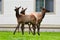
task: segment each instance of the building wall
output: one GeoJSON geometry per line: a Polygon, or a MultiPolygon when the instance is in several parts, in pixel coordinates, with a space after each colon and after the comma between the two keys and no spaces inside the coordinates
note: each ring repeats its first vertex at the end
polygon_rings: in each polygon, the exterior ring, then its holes
{"type": "MultiPolygon", "coordinates": [[[[35,0],[3,0],[3,8],[2,6],[3,11],[1,15],[0,13],[0,24],[17,24],[17,21],[15,15],[15,11],[14,10],[16,5],[17,7],[22,6],[23,8],[27,8],[26,13],[27,14],[31,13],[29,12],[34,12],[35,10],[35,0]]],[[[54,14],[50,14],[48,12],[42,22],[42,24],[47,24],[60,25],[60,3],[59,5],[60,1],[60,0],[55,0],[55,5],[53,6],[55,6],[54,10],[56,11],[52,13],[54,14]]]]}

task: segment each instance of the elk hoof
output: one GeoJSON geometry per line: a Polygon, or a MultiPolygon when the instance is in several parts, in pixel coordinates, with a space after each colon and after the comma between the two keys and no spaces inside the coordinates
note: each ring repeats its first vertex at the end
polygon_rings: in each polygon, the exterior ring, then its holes
{"type": "Polygon", "coordinates": [[[24,33],[21,34],[24,35],[24,33]]]}
{"type": "Polygon", "coordinates": [[[40,36],[40,33],[37,34],[40,36]]]}
{"type": "Polygon", "coordinates": [[[15,35],[15,33],[12,34],[15,35]]]}

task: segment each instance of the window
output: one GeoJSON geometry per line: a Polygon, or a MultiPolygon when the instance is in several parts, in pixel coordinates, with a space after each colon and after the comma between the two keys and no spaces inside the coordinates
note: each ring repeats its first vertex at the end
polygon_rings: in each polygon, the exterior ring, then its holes
{"type": "Polygon", "coordinates": [[[39,12],[41,11],[40,7],[42,7],[47,8],[45,9],[52,11],[50,12],[54,12],[54,0],[36,0],[36,10],[34,11],[39,12]]]}
{"type": "Polygon", "coordinates": [[[2,0],[0,0],[0,14],[2,10],[2,0]]]}

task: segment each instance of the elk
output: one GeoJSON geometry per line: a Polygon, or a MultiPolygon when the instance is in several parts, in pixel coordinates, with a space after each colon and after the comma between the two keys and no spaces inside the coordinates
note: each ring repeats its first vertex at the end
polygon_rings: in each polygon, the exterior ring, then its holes
{"type": "MultiPolygon", "coordinates": [[[[25,10],[26,12],[27,8],[24,9],[23,7],[20,13],[20,14],[25,15],[25,10]]],[[[25,23],[28,24],[29,28],[29,35],[31,30],[32,33],[31,26],[30,28],[31,23],[25,23]]]]}
{"type": "MultiPolygon", "coordinates": [[[[20,13],[21,15],[25,15],[25,12],[27,8],[23,9],[23,7],[20,13]]],[[[18,27],[18,31],[19,33],[19,29],[18,27]]]]}
{"type": "Polygon", "coordinates": [[[42,21],[45,16],[46,12],[51,12],[45,8],[42,8],[41,6],[42,11],[41,9],[41,13],[36,13],[34,12],[32,13],[36,18],[37,30],[38,35],[40,35],[39,30],[40,32],[40,26],[42,21]]]}
{"type": "Polygon", "coordinates": [[[16,30],[19,28],[20,24],[22,24],[21,28],[22,32],[23,35],[24,33],[24,24],[27,23],[31,23],[33,27],[34,32],[33,33],[35,36],[35,30],[36,26],[35,28],[36,22],[36,17],[33,15],[25,15],[19,14],[19,10],[21,7],[16,8],[18,7],[15,8],[16,16],[18,24],[13,34],[15,34],[16,30]]]}

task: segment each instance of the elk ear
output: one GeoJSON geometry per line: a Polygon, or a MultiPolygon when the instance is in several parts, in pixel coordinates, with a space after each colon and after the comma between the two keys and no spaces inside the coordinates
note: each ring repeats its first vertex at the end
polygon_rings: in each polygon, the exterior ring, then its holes
{"type": "Polygon", "coordinates": [[[23,9],[26,10],[28,8],[23,9]]]}
{"type": "Polygon", "coordinates": [[[26,7],[25,9],[27,9],[26,7]]]}
{"type": "Polygon", "coordinates": [[[18,7],[21,8],[21,7],[22,6],[18,7]]]}
{"type": "Polygon", "coordinates": [[[24,9],[23,7],[22,10],[24,9]]]}
{"type": "Polygon", "coordinates": [[[15,8],[17,8],[16,5],[15,8]]]}

